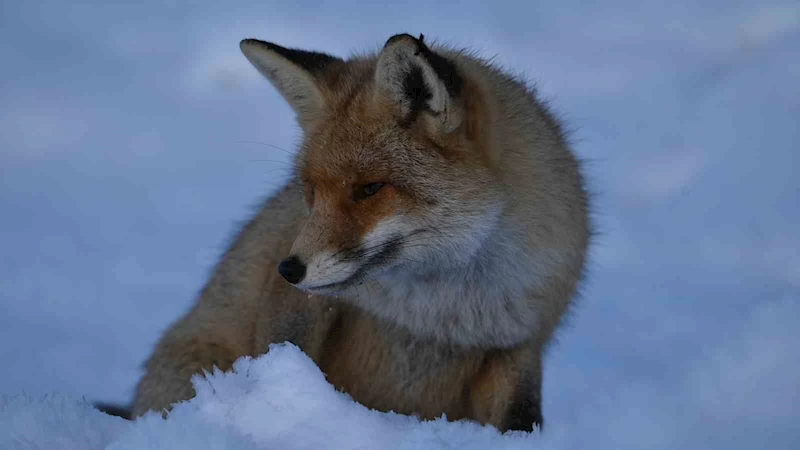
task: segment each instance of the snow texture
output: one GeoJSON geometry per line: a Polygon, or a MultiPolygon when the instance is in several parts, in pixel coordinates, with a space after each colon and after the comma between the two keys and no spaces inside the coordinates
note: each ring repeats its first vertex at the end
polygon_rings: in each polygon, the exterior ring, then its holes
{"type": "Polygon", "coordinates": [[[7,450],[40,449],[89,450],[98,449],[117,450],[202,448],[211,450],[234,449],[488,449],[523,449],[540,444],[540,435],[515,431],[502,434],[495,428],[468,421],[450,422],[444,417],[431,421],[422,421],[410,416],[367,409],[330,385],[314,362],[293,344],[272,344],[269,353],[258,358],[241,357],[227,373],[219,370],[192,379],[198,395],[193,399],[177,404],[166,419],[153,412],[131,422],[105,414],[93,408],[88,402],[63,396],[47,396],[37,399],[26,396],[4,397],[0,401],[0,448],[7,450]]]}

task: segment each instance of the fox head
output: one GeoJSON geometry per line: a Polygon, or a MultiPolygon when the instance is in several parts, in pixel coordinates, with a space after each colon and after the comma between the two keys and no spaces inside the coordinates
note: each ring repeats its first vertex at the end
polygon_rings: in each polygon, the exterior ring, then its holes
{"type": "Polygon", "coordinates": [[[420,38],[402,34],[391,37],[377,54],[343,59],[323,53],[285,48],[272,43],[245,38],[239,46],[249,61],[270,81],[292,107],[304,134],[296,159],[294,180],[302,186],[308,216],[278,270],[286,280],[307,292],[334,296],[346,293],[366,280],[388,278],[395,280],[432,276],[430,272],[456,270],[467,265],[491,234],[503,209],[501,183],[497,183],[492,156],[487,150],[488,130],[484,91],[456,63],[457,54],[431,48],[420,38]]]}

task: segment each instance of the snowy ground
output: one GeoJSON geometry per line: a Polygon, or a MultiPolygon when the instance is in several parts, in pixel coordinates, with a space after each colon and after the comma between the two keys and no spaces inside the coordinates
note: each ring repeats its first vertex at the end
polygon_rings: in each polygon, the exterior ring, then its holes
{"type": "MultiPolygon", "coordinates": [[[[595,219],[602,234],[594,244],[584,295],[546,361],[544,395],[547,435],[534,441],[542,448],[779,449],[800,442],[800,330],[800,192],[797,118],[800,114],[800,9],[796,1],[620,2],[560,2],[542,6],[531,1],[500,8],[497,2],[429,2],[413,7],[278,2],[245,5],[173,0],[132,3],[6,2],[0,8],[0,371],[0,431],[14,429],[42,444],[60,429],[82,440],[90,449],[114,441],[129,449],[148,439],[203,436],[247,440],[212,412],[190,413],[220,401],[245,412],[244,397],[199,399],[165,422],[151,419],[132,425],[92,412],[65,398],[128,402],[143,362],[162,330],[189,306],[230,235],[258,201],[284,181],[289,154],[298,136],[289,108],[238,52],[238,40],[248,36],[340,54],[380,45],[394,32],[406,31],[469,46],[535,81],[568,123],[596,196],[595,219]]],[[[352,405],[344,407],[312,371],[304,372],[302,391],[332,397],[331,405],[378,424],[392,437],[404,419],[373,418],[352,405]]],[[[269,444],[295,435],[294,448],[309,448],[317,435],[264,427],[269,444]]],[[[297,424],[314,422],[319,413],[287,400],[265,414],[288,411],[297,424]]],[[[436,423],[414,428],[421,438],[460,432],[469,443],[468,427],[436,423]]],[[[262,366],[264,376],[301,361],[287,351],[286,358],[262,366]]],[[[235,376],[230,386],[251,386],[235,376]]]]}
{"type": "Polygon", "coordinates": [[[289,344],[278,344],[268,354],[257,359],[243,358],[235,364],[232,372],[217,372],[207,378],[195,377],[196,397],[175,407],[166,420],[153,413],[132,423],[100,413],[84,402],[59,396],[36,399],[18,397],[0,402],[0,449],[58,448],[65,450],[123,449],[146,450],[186,448],[219,449],[458,449],[523,449],[539,443],[534,433],[512,432],[501,435],[496,429],[469,422],[449,422],[445,419],[423,422],[408,416],[374,411],[357,404],[326,382],[323,374],[312,361],[296,347],[289,344]]]}

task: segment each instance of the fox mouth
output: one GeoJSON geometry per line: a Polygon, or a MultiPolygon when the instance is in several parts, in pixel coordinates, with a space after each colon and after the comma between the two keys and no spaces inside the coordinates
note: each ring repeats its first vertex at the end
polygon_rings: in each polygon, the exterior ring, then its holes
{"type": "Polygon", "coordinates": [[[310,287],[302,288],[302,290],[310,294],[333,294],[341,292],[357,284],[348,277],[348,278],[340,282],[329,283],[310,287]]]}
{"type": "Polygon", "coordinates": [[[375,271],[388,265],[397,258],[403,246],[404,236],[395,236],[384,243],[368,248],[361,247],[348,252],[342,259],[351,261],[355,259],[363,259],[364,261],[358,268],[358,269],[346,278],[340,281],[302,288],[302,290],[312,294],[336,294],[358,285],[363,284],[367,275],[375,271]]]}

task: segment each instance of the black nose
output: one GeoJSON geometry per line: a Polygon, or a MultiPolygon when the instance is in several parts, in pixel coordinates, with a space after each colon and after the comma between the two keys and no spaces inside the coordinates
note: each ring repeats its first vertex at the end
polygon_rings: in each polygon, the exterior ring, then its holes
{"type": "Polygon", "coordinates": [[[306,266],[295,256],[291,256],[280,262],[278,269],[279,273],[290,283],[295,284],[302,280],[306,272],[306,266]]]}

